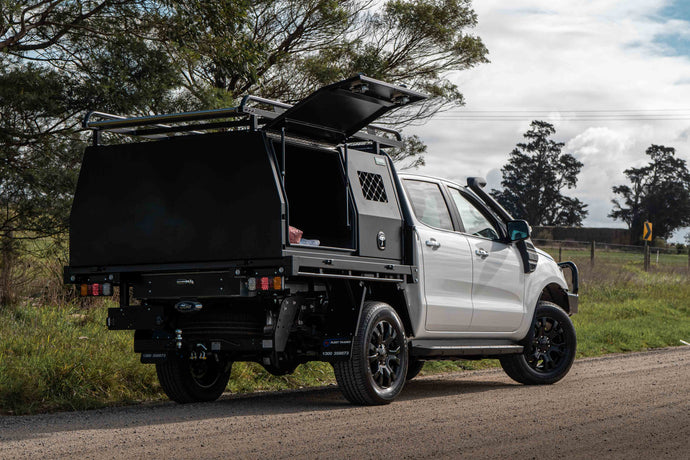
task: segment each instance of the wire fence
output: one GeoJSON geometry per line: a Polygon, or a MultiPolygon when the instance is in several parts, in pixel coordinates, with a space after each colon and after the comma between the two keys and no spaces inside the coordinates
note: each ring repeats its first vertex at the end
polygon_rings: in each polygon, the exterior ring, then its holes
{"type": "Polygon", "coordinates": [[[641,264],[646,270],[657,268],[686,268],[690,271],[690,255],[687,248],[671,248],[626,245],[588,241],[533,239],[534,244],[539,248],[549,253],[558,261],[576,259],[581,263],[588,259],[593,266],[596,262],[641,264]]]}

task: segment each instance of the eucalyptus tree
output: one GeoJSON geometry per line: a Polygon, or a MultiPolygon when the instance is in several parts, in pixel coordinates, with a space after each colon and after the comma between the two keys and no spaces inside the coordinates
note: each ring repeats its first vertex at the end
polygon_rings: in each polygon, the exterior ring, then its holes
{"type": "Polygon", "coordinates": [[[652,145],[645,151],[651,161],[643,167],[626,169],[624,173],[630,183],[613,186],[613,193],[618,196],[612,200],[613,208],[609,217],[625,222],[630,229],[635,241],[641,240],[644,221],[652,221],[654,237],[669,238],[675,230],[690,225],[690,174],[685,160],[677,157],[674,148],[661,145],[652,145]]]}
{"type": "Polygon", "coordinates": [[[577,183],[577,176],[580,172],[583,164],[569,154],[561,152],[565,144],[549,138],[556,132],[554,126],[547,122],[534,120],[530,125],[530,129],[523,135],[527,142],[517,144],[515,149],[510,153],[508,163],[501,168],[503,190],[492,190],[491,194],[516,218],[527,220],[531,225],[580,226],[588,213],[586,205],[578,199],[563,194],[564,189],[573,189],[577,183]]]}

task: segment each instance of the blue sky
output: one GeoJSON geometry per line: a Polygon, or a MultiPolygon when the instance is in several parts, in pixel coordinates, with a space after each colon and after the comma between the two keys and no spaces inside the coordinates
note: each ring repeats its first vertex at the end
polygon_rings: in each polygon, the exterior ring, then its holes
{"type": "MultiPolygon", "coordinates": [[[[466,106],[441,114],[423,126],[407,130],[419,135],[428,143],[427,165],[419,173],[446,177],[464,183],[465,177],[475,175],[486,176],[490,187],[500,187],[500,168],[533,119],[549,120],[556,128],[555,140],[567,143],[565,149],[585,164],[577,188],[566,192],[588,203],[590,213],[584,225],[602,227],[625,227],[607,217],[611,209],[612,186],[626,183],[623,169],[642,166],[649,161],[643,152],[653,143],[676,147],[677,155],[690,163],[690,0],[573,0],[558,2],[547,0],[521,0],[519,10],[502,0],[475,0],[474,6],[480,20],[476,32],[488,47],[490,63],[450,76],[466,97],[466,106]],[[493,114],[493,119],[481,119],[476,113],[493,114]],[[499,120],[497,114],[506,112],[512,116],[499,120]]],[[[690,229],[677,232],[675,240],[680,240],[690,229]]]]}
{"type": "Polygon", "coordinates": [[[690,3],[686,0],[676,0],[671,2],[670,2],[665,6],[661,8],[659,12],[659,16],[667,19],[671,19],[690,20],[690,3]]]}
{"type": "MultiPolygon", "coordinates": [[[[666,47],[670,55],[690,56],[690,26],[683,32],[676,30],[672,30],[667,33],[662,33],[656,38],[656,42],[666,47]]],[[[676,0],[661,8],[658,13],[658,21],[664,23],[671,21],[681,21],[686,23],[686,26],[690,25],[690,1],[686,0],[676,0]]]]}

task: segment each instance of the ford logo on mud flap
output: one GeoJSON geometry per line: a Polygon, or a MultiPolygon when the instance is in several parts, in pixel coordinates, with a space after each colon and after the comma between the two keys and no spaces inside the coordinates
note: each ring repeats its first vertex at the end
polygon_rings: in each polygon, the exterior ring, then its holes
{"type": "Polygon", "coordinates": [[[377,246],[379,250],[385,250],[386,244],[386,237],[384,232],[383,231],[379,231],[377,237],[377,246]]]}
{"type": "Polygon", "coordinates": [[[187,313],[192,312],[199,311],[204,307],[201,303],[197,301],[181,301],[176,303],[174,308],[178,311],[182,313],[187,313]]]}

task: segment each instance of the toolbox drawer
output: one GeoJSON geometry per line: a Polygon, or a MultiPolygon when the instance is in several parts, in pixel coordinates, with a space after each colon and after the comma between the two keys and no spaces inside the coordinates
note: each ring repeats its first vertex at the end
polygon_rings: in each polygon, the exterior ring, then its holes
{"type": "Polygon", "coordinates": [[[240,295],[242,279],[236,277],[228,271],[215,271],[213,272],[193,273],[159,274],[143,275],[133,283],[133,297],[141,299],[148,299],[152,298],[161,299],[197,298],[208,297],[226,297],[240,295]]]}

